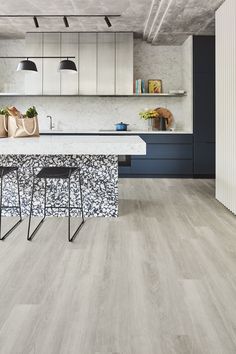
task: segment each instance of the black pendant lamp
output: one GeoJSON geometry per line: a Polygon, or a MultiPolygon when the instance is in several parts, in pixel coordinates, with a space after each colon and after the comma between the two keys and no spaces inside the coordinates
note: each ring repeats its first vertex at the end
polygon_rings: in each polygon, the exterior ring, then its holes
{"type": "Polygon", "coordinates": [[[68,59],[68,58],[64,60],[63,60],[60,62],[58,70],[61,71],[70,71],[77,72],[77,70],[76,65],[74,61],[68,59]]]}
{"type": "Polygon", "coordinates": [[[26,60],[23,60],[19,62],[17,69],[17,71],[25,71],[36,72],[38,71],[35,63],[27,58],[26,60]]]}

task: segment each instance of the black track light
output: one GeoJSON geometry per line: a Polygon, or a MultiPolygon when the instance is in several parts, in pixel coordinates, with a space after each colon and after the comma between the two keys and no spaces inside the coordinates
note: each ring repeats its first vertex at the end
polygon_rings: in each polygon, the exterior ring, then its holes
{"type": "Polygon", "coordinates": [[[63,19],[65,26],[65,27],[69,28],[69,24],[68,20],[66,16],[64,16],[63,19]]]}
{"type": "Polygon", "coordinates": [[[38,20],[36,16],[33,17],[34,23],[36,28],[39,28],[39,25],[38,20]]]}
{"type": "Polygon", "coordinates": [[[107,15],[106,17],[105,15],[104,19],[106,23],[109,28],[113,26],[112,25],[107,15]]]}

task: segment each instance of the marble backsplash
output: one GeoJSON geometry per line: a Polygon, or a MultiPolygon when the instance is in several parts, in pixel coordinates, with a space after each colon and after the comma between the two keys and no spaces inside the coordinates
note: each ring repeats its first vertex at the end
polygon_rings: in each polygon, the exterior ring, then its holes
{"type": "Polygon", "coordinates": [[[187,97],[171,98],[113,97],[0,97],[0,105],[14,105],[23,112],[31,105],[35,105],[39,114],[39,118],[40,128],[44,130],[49,128],[49,120],[45,117],[50,114],[54,119],[56,129],[63,130],[87,130],[114,129],[114,124],[121,121],[130,124],[130,129],[135,130],[143,130],[147,129],[148,125],[147,121],[143,121],[139,116],[139,112],[147,108],[160,107],[158,106],[166,107],[171,110],[174,116],[177,130],[186,130],[191,131],[186,126],[183,114],[183,106],[187,97]]]}

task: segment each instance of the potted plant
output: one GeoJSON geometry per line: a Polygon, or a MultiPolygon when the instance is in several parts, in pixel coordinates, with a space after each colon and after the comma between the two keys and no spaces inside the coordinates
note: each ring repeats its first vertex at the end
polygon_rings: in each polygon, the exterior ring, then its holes
{"type": "Polygon", "coordinates": [[[152,109],[148,109],[150,110],[146,110],[139,113],[140,118],[145,120],[148,121],[148,130],[155,130],[155,127],[154,120],[159,117],[159,113],[156,110],[152,109]]]}
{"type": "Polygon", "coordinates": [[[35,106],[33,106],[29,108],[28,109],[25,114],[25,117],[29,118],[33,118],[38,116],[37,110],[36,110],[35,106]]]}
{"type": "Polygon", "coordinates": [[[0,108],[0,138],[5,137],[7,137],[8,133],[8,112],[6,108],[0,108]]]}

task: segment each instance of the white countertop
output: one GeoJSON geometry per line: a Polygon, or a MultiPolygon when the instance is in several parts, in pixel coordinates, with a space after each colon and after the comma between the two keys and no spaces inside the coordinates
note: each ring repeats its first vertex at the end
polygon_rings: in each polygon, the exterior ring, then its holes
{"type": "Polygon", "coordinates": [[[52,135],[57,134],[57,135],[62,134],[104,134],[111,135],[115,134],[122,135],[127,135],[138,134],[136,135],[145,134],[193,134],[192,132],[188,131],[159,131],[139,130],[117,131],[113,130],[82,130],[78,131],[66,130],[41,130],[40,133],[43,134],[48,134],[52,135]]]}
{"type": "Polygon", "coordinates": [[[48,136],[20,138],[0,138],[0,155],[67,155],[146,155],[146,144],[139,136],[85,136],[60,136],[48,136]]]}

